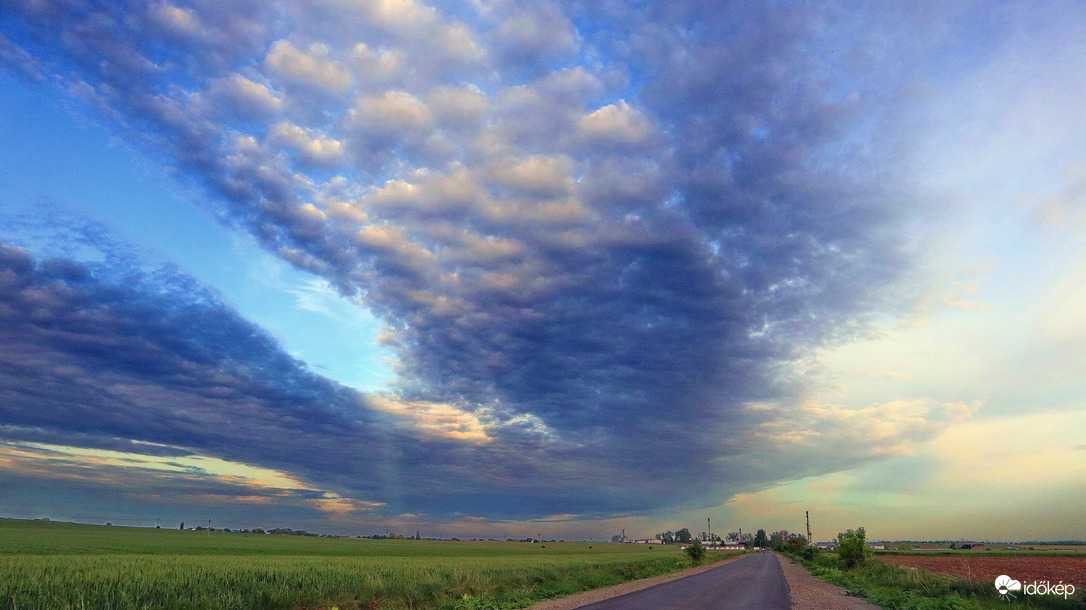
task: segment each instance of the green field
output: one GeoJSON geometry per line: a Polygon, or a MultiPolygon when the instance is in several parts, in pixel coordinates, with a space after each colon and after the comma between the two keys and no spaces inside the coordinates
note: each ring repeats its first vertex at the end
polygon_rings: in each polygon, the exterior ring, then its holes
{"type": "MultiPolygon", "coordinates": [[[[0,609],[65,608],[125,609],[148,608],[427,608],[450,609],[519,608],[540,600],[690,567],[690,560],[676,546],[582,543],[461,542],[351,539],[114,527],[0,518],[0,609]]],[[[712,554],[714,559],[723,559],[725,554],[712,554]]]]}

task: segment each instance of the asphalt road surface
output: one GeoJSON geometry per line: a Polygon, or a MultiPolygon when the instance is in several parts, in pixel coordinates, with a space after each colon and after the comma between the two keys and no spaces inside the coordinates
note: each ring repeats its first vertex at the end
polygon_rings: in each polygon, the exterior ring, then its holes
{"type": "Polygon", "coordinates": [[[773,553],[757,553],[704,572],[664,583],[621,596],[583,606],[579,610],[760,610],[764,609],[789,610],[791,606],[789,587],[779,563],[773,553]]]}

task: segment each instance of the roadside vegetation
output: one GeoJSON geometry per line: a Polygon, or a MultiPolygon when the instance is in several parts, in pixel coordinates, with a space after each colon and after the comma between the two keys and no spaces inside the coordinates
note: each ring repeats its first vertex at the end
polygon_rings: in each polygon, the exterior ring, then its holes
{"type": "MultiPolygon", "coordinates": [[[[525,607],[538,601],[684,569],[693,565],[690,557],[675,546],[590,543],[455,542],[426,540],[383,540],[112,527],[3,519],[0,528],[0,609],[70,608],[261,609],[270,608],[482,610],[525,607]]],[[[731,553],[710,553],[704,560],[715,561],[735,556],[731,553]]]]}
{"type": "Polygon", "coordinates": [[[899,610],[1006,610],[1018,608],[1086,609],[1081,596],[1066,600],[1056,596],[1018,596],[1014,599],[1006,600],[999,597],[992,582],[962,579],[915,568],[905,568],[887,564],[874,557],[866,544],[863,528],[839,534],[836,551],[820,551],[812,547],[805,547],[800,553],[793,548],[777,548],[785,555],[800,563],[817,577],[844,588],[851,594],[883,608],[899,610]]]}

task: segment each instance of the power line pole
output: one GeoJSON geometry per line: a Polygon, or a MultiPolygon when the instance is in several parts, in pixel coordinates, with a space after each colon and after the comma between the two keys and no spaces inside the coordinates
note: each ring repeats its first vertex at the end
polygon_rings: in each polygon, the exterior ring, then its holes
{"type": "Polygon", "coordinates": [[[805,511],[806,519],[807,535],[808,543],[811,544],[813,543],[812,533],[811,532],[809,518],[809,511],[805,511]]]}

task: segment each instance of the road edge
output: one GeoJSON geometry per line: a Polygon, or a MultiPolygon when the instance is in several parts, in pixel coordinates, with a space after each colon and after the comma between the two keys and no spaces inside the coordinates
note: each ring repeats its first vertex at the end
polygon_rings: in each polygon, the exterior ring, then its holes
{"type": "Polygon", "coordinates": [[[574,594],[569,596],[541,601],[527,608],[527,610],[572,610],[593,603],[631,593],[666,582],[701,573],[750,556],[750,552],[709,564],[697,566],[676,572],[669,573],[643,579],[629,581],[619,584],[574,594]]]}
{"type": "Polygon", "coordinates": [[[775,553],[788,585],[792,610],[878,610],[878,606],[873,605],[861,598],[850,596],[844,588],[825,581],[815,576],[802,565],[779,553],[775,553]]]}

